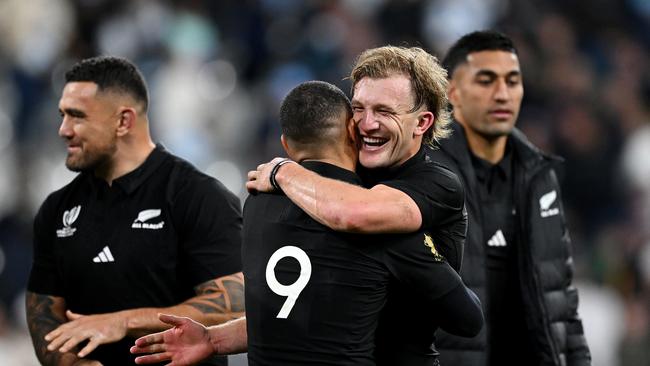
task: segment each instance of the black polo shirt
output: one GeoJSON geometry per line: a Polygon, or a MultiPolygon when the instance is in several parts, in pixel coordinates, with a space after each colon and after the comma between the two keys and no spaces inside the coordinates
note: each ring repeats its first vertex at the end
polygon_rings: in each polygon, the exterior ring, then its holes
{"type": "MultiPolygon", "coordinates": [[[[386,169],[360,169],[366,188],[382,184],[402,191],[411,197],[420,209],[422,217],[422,229],[429,234],[436,249],[456,271],[460,270],[463,249],[467,228],[467,215],[464,204],[464,191],[459,179],[452,171],[437,162],[432,161],[426,153],[423,147],[416,154],[400,166],[386,169]]],[[[379,354],[379,363],[387,365],[397,362],[404,365],[432,365],[438,353],[433,346],[434,334],[440,321],[438,317],[446,315],[433,312],[426,306],[421,293],[417,288],[399,283],[393,282],[390,289],[388,303],[382,316],[378,331],[377,348],[390,351],[379,354]]]]}
{"type": "MultiPolygon", "coordinates": [[[[481,200],[483,230],[487,259],[488,277],[493,284],[506,284],[509,261],[514,257],[516,221],[513,193],[513,156],[512,149],[507,148],[504,156],[496,165],[470,154],[477,180],[479,196],[481,200]]],[[[503,293],[498,293],[496,297],[502,297],[503,293]]]]}
{"type": "Polygon", "coordinates": [[[421,211],[422,221],[421,229],[429,233],[436,244],[438,250],[453,268],[459,271],[462,261],[462,255],[467,229],[467,215],[464,204],[464,189],[458,177],[450,170],[439,163],[432,161],[426,153],[424,148],[420,148],[417,154],[398,167],[393,167],[386,169],[374,169],[370,170],[360,167],[359,172],[366,187],[372,187],[378,184],[382,184],[402,191],[411,197],[421,211]]]}
{"type": "MultiPolygon", "coordinates": [[[[423,232],[396,236],[355,235],[336,232],[315,221],[282,194],[258,194],[249,196],[244,207],[243,258],[246,287],[246,303],[249,365],[374,365],[374,332],[381,309],[385,302],[387,287],[391,278],[421,291],[423,302],[435,309],[435,303],[462,284],[457,273],[428,247],[423,232]]],[[[355,173],[325,163],[308,161],[303,166],[324,176],[354,184],[361,184],[355,173]]]]}
{"type": "Polygon", "coordinates": [[[518,264],[518,247],[517,216],[514,200],[514,150],[508,142],[503,158],[496,165],[470,154],[477,180],[481,211],[481,217],[486,258],[487,278],[487,316],[490,364],[502,364],[515,361],[519,364],[534,364],[533,359],[528,359],[528,355],[534,354],[529,340],[523,312],[523,305],[518,264]]]}
{"type": "MultiPolygon", "coordinates": [[[[239,199],[215,179],[200,172],[189,163],[169,153],[158,145],[139,168],[113,181],[111,186],[91,173],[81,173],[67,186],[49,195],[41,207],[35,219],[34,261],[28,286],[29,291],[40,294],[64,297],[70,311],[82,314],[96,314],[145,307],[164,307],[178,304],[195,295],[194,287],[209,280],[241,271],[240,245],[241,241],[241,220],[239,199]]],[[[124,365],[133,363],[129,350],[134,339],[125,339],[120,342],[100,347],[88,356],[107,365],[124,365]]]]}

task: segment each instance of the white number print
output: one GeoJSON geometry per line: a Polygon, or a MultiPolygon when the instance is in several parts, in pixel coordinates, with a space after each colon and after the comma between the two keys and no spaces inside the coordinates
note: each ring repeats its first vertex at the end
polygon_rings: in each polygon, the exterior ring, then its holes
{"type": "Polygon", "coordinates": [[[276,318],[286,319],[291,311],[298,297],[307,284],[311,276],[312,268],[310,260],[307,254],[300,248],[293,246],[284,246],[275,251],[270,258],[266,268],[266,280],[268,285],[273,292],[281,296],[287,297],[276,318]],[[278,262],[285,257],[291,257],[296,259],[300,265],[300,274],[297,280],[293,283],[289,285],[284,285],[278,282],[275,273],[275,268],[278,262]]]}

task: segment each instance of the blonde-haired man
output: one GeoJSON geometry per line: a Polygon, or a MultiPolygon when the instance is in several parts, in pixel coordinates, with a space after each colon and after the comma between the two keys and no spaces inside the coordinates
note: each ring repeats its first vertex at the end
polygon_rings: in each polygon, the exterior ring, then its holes
{"type": "MultiPolygon", "coordinates": [[[[249,173],[247,188],[251,191],[268,191],[279,188],[294,202],[317,221],[335,230],[360,233],[405,233],[422,229],[432,237],[432,253],[438,252],[443,255],[452,267],[459,271],[467,226],[463,188],[457,176],[445,167],[427,158],[423,146],[448,135],[449,116],[446,107],[447,74],[435,57],[420,48],[386,46],[367,50],[360,55],[351,73],[353,118],[359,135],[359,172],[366,188],[322,177],[295,164],[280,163],[285,160],[277,158],[249,173]]],[[[390,289],[388,302],[378,329],[377,346],[377,364],[423,365],[434,364],[437,353],[432,346],[435,323],[445,316],[423,306],[416,289],[398,285],[390,289]],[[404,318],[415,315],[412,322],[404,318]]]]}

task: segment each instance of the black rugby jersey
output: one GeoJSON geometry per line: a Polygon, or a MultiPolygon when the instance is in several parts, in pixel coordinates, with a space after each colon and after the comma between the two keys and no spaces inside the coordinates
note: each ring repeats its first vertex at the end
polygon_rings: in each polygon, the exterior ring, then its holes
{"type": "MultiPolygon", "coordinates": [[[[257,194],[249,197],[244,207],[243,260],[246,285],[246,303],[249,365],[374,365],[374,333],[381,309],[385,302],[388,285],[391,279],[417,289],[424,302],[432,306],[440,298],[462,285],[460,278],[450,266],[433,253],[423,232],[397,236],[371,235],[355,235],[335,232],[312,219],[283,194],[257,194]]],[[[302,163],[305,167],[324,176],[356,184],[361,183],[354,173],[325,163],[311,161],[302,163]]]]}
{"type": "Polygon", "coordinates": [[[360,167],[359,172],[365,187],[372,187],[378,184],[382,184],[399,190],[410,196],[420,209],[422,218],[421,230],[428,232],[433,239],[437,249],[446,259],[453,268],[459,271],[462,261],[463,248],[467,229],[467,215],[464,204],[465,200],[463,187],[455,173],[437,162],[431,160],[422,147],[417,153],[400,166],[388,168],[367,170],[360,167]]]}
{"type": "MultiPolygon", "coordinates": [[[[467,215],[464,204],[464,191],[459,179],[452,171],[429,158],[423,147],[416,154],[400,166],[382,169],[361,169],[364,185],[370,187],[381,184],[400,190],[410,196],[420,209],[422,217],[421,229],[431,236],[433,246],[456,271],[460,271],[463,249],[467,228],[467,215]]],[[[450,311],[468,311],[467,323],[474,324],[479,321],[482,325],[482,312],[477,298],[469,299],[465,289],[451,298],[454,302],[461,298],[457,308],[445,306],[445,311],[434,311],[426,302],[421,292],[415,287],[393,282],[390,287],[388,303],[381,317],[377,338],[378,364],[387,365],[398,363],[402,365],[433,365],[438,354],[434,346],[434,332],[440,326],[453,334],[466,325],[462,319],[453,316],[450,311]],[[443,322],[447,317],[457,320],[456,324],[443,322]]]]}
{"type": "Polygon", "coordinates": [[[514,197],[515,170],[513,165],[516,159],[516,153],[509,138],[503,159],[496,164],[492,164],[469,153],[476,177],[478,195],[485,249],[485,263],[487,271],[487,289],[486,310],[490,315],[487,322],[490,364],[502,364],[506,362],[521,364],[535,364],[533,344],[525,320],[524,307],[518,258],[519,244],[516,238],[522,238],[518,229],[514,197]]]}
{"type": "MultiPolygon", "coordinates": [[[[241,213],[239,199],[215,179],[200,172],[189,163],[171,154],[159,145],[151,153],[143,164],[133,171],[113,181],[111,186],[91,173],[82,172],[68,185],[49,195],[37,213],[34,224],[34,261],[28,286],[29,291],[40,294],[63,297],[70,311],[82,314],[96,314],[145,307],[164,307],[178,304],[195,295],[194,287],[209,280],[241,271],[241,213]]],[[[126,338],[119,342],[100,346],[87,357],[101,361],[105,366],[133,364],[133,356],[128,352],[135,339],[126,338]]]]}

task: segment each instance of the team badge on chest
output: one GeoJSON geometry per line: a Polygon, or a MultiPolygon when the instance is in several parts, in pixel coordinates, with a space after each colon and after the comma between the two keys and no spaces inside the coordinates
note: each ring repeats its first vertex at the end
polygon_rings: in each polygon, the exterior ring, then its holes
{"type": "Polygon", "coordinates": [[[75,222],[79,215],[81,209],[81,205],[78,205],[69,210],[66,210],[63,215],[62,220],[63,224],[63,228],[56,230],[57,237],[59,238],[72,236],[76,232],[76,228],[70,226],[75,222]]]}
{"type": "Polygon", "coordinates": [[[132,223],[131,228],[136,229],[146,229],[155,230],[162,229],[164,225],[164,221],[156,222],[158,223],[154,223],[148,222],[151,220],[160,216],[161,214],[161,209],[148,209],[140,212],[134,222],[132,223]]]}
{"type": "Polygon", "coordinates": [[[443,256],[438,252],[431,236],[425,233],[424,236],[424,245],[430,248],[430,250],[433,255],[435,260],[441,262],[445,260],[443,256]]]}

